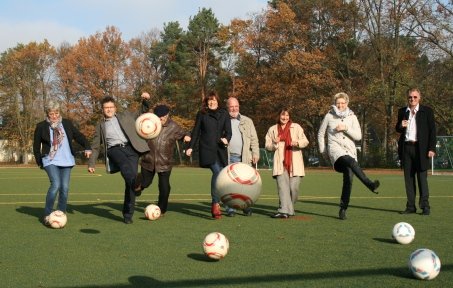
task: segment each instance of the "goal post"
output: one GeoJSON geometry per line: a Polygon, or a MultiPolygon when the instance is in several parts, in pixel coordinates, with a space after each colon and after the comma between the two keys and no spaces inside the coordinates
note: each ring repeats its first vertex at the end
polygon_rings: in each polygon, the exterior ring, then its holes
{"type": "Polygon", "coordinates": [[[431,169],[432,175],[453,174],[453,136],[437,136],[436,147],[436,155],[431,160],[431,169]]]}

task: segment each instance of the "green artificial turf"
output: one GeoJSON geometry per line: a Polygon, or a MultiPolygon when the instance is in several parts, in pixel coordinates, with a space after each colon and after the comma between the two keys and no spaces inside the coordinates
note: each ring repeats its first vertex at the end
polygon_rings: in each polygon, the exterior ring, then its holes
{"type": "Polygon", "coordinates": [[[168,211],[165,216],[155,221],[145,220],[143,212],[145,207],[157,200],[157,181],[138,198],[133,225],[124,225],[121,213],[124,185],[120,174],[106,175],[100,165],[97,175],[89,175],[83,165],[73,169],[70,188],[67,226],[62,229],[50,229],[40,223],[49,182],[45,172],[37,168],[0,168],[0,228],[1,234],[0,287],[424,287],[449,287],[453,280],[453,230],[452,226],[453,176],[429,176],[431,216],[401,215],[397,211],[404,210],[406,201],[401,171],[368,171],[370,178],[381,180],[380,195],[371,194],[356,178],[346,221],[338,220],[338,207],[342,176],[330,170],[306,170],[307,176],[301,181],[299,201],[296,205],[296,216],[286,220],[269,218],[278,208],[276,185],[269,170],[260,170],[263,181],[262,192],[251,217],[242,216],[240,210],[235,217],[213,220],[210,215],[210,170],[195,168],[174,168],[171,177],[172,189],[168,211]],[[438,277],[430,281],[416,280],[410,273],[407,263],[410,254],[418,248],[433,249],[441,259],[442,267],[438,277]],[[203,253],[202,242],[207,234],[214,231],[221,232],[230,240],[229,254],[220,261],[209,260],[203,253]],[[400,245],[392,240],[391,232],[394,225],[402,221],[410,223],[416,231],[415,239],[410,245],[400,245]]]}

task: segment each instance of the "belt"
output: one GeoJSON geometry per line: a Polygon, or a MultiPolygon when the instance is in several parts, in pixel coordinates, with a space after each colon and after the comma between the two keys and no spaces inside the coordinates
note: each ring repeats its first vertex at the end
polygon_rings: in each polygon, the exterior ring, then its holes
{"type": "Polygon", "coordinates": [[[109,147],[108,149],[110,149],[120,147],[124,148],[125,147],[129,146],[129,144],[127,143],[123,143],[121,144],[117,144],[109,147]]]}
{"type": "Polygon", "coordinates": [[[418,144],[418,141],[407,141],[406,140],[405,145],[409,145],[414,146],[418,144]]]}

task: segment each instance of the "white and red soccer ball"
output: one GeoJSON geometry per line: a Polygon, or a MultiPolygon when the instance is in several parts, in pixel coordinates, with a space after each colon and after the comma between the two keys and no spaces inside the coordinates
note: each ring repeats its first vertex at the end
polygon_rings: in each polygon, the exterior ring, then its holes
{"type": "Polygon", "coordinates": [[[211,232],[213,233],[210,233],[204,238],[203,243],[203,248],[204,254],[210,258],[215,260],[219,260],[223,258],[227,255],[229,248],[229,242],[227,238],[222,233],[216,232],[211,232]]]}
{"type": "Polygon", "coordinates": [[[219,197],[222,202],[230,207],[242,210],[252,206],[258,199],[261,193],[262,181],[258,171],[249,165],[242,163],[232,163],[222,169],[219,174],[216,181],[216,190],[219,197]]]}
{"type": "Polygon", "coordinates": [[[408,263],[409,268],[412,273],[414,277],[424,280],[431,280],[437,277],[440,272],[441,267],[441,263],[439,258],[433,250],[423,248],[415,250],[410,256],[408,263]]]}
{"type": "Polygon", "coordinates": [[[414,240],[415,236],[415,231],[413,227],[408,223],[404,222],[400,222],[396,224],[395,224],[392,231],[392,238],[396,240],[398,243],[403,244],[408,244],[412,242],[414,240]]]}
{"type": "Polygon", "coordinates": [[[159,117],[153,113],[144,113],[139,116],[136,120],[135,125],[136,131],[139,136],[145,139],[152,139],[158,136],[162,128],[162,126],[161,121],[159,117]]]}
{"type": "Polygon", "coordinates": [[[51,214],[47,216],[46,221],[48,225],[49,226],[55,229],[59,229],[65,227],[65,226],[67,223],[67,217],[65,213],[59,210],[56,210],[51,213],[51,214]]]}
{"type": "Polygon", "coordinates": [[[153,221],[159,219],[161,215],[161,211],[159,207],[160,206],[158,206],[154,204],[149,204],[145,209],[145,217],[148,219],[153,221]]]}

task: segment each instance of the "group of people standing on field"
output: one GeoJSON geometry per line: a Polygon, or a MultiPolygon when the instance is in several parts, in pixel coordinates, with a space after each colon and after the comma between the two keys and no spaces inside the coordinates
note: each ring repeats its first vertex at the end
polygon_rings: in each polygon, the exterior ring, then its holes
{"type": "MultiPolygon", "coordinates": [[[[176,141],[181,140],[187,143],[186,155],[190,157],[198,145],[200,167],[211,169],[211,216],[219,220],[222,216],[222,211],[215,187],[217,177],[222,169],[231,163],[240,162],[256,166],[260,156],[258,136],[253,121],[241,113],[238,98],[228,97],[226,109],[220,106],[221,102],[217,93],[211,92],[203,99],[202,107],[197,113],[194,126],[191,132],[185,130],[170,118],[170,107],[158,104],[152,111],[161,119],[162,130],[156,138],[148,140],[139,137],[135,129],[135,120],[139,115],[150,111],[149,94],[145,92],[141,96],[141,111],[117,113],[116,100],[109,95],[101,100],[103,118],[97,123],[93,140],[91,144],[70,120],[62,118],[59,103],[50,100],[46,106],[46,119],[37,124],[34,135],[33,150],[37,165],[46,171],[50,184],[47,194],[43,221],[46,225],[58,194],[57,209],[66,212],[71,169],[75,165],[73,139],[85,149],[85,156],[89,158],[88,171],[94,173],[98,157],[102,151],[108,173],[120,172],[125,184],[122,214],[124,223],[129,224],[133,223],[135,200],[152,182],[157,172],[159,193],[158,204],[163,216],[167,212],[170,187],[173,153],[176,141]],[[141,173],[137,172],[140,161],[141,173]]],[[[419,207],[424,215],[430,215],[429,194],[427,179],[430,158],[435,157],[436,131],[433,111],[428,107],[420,104],[421,94],[418,89],[408,89],[408,105],[399,109],[396,130],[400,135],[398,143],[398,152],[403,168],[407,199],[406,208],[401,214],[416,213],[416,180],[419,188],[419,207]]],[[[350,200],[354,175],[372,192],[377,194],[380,182],[368,178],[357,162],[357,153],[355,141],[361,141],[362,133],[357,117],[349,107],[349,96],[344,92],[334,95],[333,104],[324,118],[318,132],[319,152],[332,164],[335,171],[344,174],[340,202],[339,219],[346,220],[346,213],[350,200]]],[[[305,176],[303,150],[309,143],[302,126],[292,121],[289,108],[283,108],[276,112],[276,123],[268,129],[265,138],[265,149],[273,152],[272,176],[276,181],[279,200],[279,206],[272,218],[288,218],[295,215],[295,204],[298,198],[301,179],[305,176]]],[[[238,212],[232,207],[224,206],[226,216],[233,217],[238,212]]],[[[241,211],[246,216],[252,216],[251,207],[241,211]]]]}

